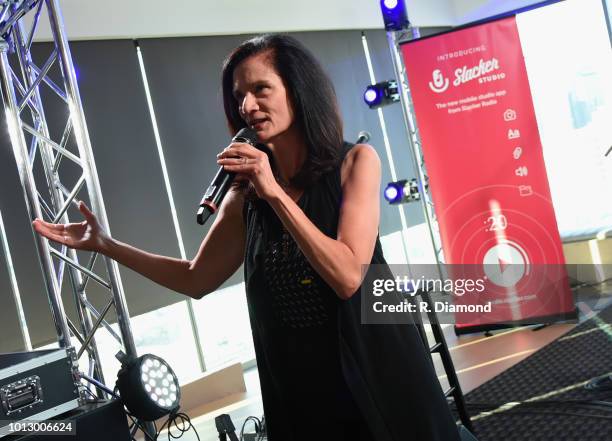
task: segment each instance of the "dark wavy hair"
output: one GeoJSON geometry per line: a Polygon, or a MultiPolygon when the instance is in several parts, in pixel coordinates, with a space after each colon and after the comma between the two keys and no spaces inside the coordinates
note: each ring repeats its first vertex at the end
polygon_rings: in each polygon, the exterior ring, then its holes
{"type": "Polygon", "coordinates": [[[334,168],[339,163],[341,149],[343,145],[343,127],[333,84],[319,63],[307,48],[291,36],[279,34],[267,34],[247,40],[231,52],[223,64],[222,77],[222,90],[226,119],[232,136],[247,125],[239,113],[239,105],[233,94],[233,73],[237,66],[248,57],[265,52],[269,52],[272,65],[283,81],[293,107],[295,122],[303,134],[308,151],[306,159],[300,171],[291,179],[290,184],[299,188],[304,188],[316,182],[320,176],[334,168]]]}

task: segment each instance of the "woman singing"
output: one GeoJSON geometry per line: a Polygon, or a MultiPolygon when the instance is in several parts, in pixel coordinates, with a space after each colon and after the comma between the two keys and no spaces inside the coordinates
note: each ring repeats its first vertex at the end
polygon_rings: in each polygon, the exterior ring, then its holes
{"type": "Polygon", "coordinates": [[[314,57],[295,39],[282,35],[264,35],[244,42],[229,55],[223,66],[222,83],[225,114],[232,135],[245,126],[255,131],[266,152],[244,143],[232,143],[218,155],[218,163],[235,174],[238,184],[229,191],[196,256],[190,261],[150,254],[109,237],[99,226],[95,217],[82,202],[80,208],[86,220],[79,224],[55,225],[36,219],[34,229],[50,239],[75,248],[98,251],[166,287],[197,299],[215,290],[244,263],[244,275],[269,441],[328,440],[409,441],[454,441],[460,438],[430,361],[416,328],[410,325],[361,325],[360,308],[362,264],[385,264],[378,236],[380,180],[380,162],[374,149],[366,144],[352,145],[344,142],[341,122],[333,86],[314,57]]]}

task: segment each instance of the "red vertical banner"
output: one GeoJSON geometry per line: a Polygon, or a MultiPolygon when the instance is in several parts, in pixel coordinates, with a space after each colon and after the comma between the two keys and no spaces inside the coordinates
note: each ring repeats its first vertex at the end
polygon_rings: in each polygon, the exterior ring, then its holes
{"type": "Polygon", "coordinates": [[[492,303],[494,312],[484,315],[456,314],[457,326],[477,326],[573,314],[574,306],[565,271],[562,247],[552,203],[526,69],[515,18],[505,19],[403,44],[402,48],[435,209],[439,224],[446,264],[468,264],[478,268],[487,283],[487,291],[478,298],[458,298],[455,303],[492,303]]]}

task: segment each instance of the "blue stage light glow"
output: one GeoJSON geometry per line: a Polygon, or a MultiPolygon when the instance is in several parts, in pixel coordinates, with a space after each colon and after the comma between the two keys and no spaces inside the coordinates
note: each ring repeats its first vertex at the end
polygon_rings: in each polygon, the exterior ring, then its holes
{"type": "Polygon", "coordinates": [[[367,105],[374,103],[378,99],[378,95],[377,91],[373,88],[372,87],[368,87],[365,92],[364,95],[364,99],[367,105]]]}
{"type": "Polygon", "coordinates": [[[409,23],[406,6],[404,0],[380,0],[380,6],[386,31],[399,31],[407,29],[409,25],[409,23]]]}
{"type": "Polygon", "coordinates": [[[386,188],[384,192],[385,199],[391,203],[395,201],[398,197],[400,193],[399,189],[395,185],[391,183],[386,188]]]}
{"type": "Polygon", "coordinates": [[[399,101],[399,95],[397,85],[397,83],[393,80],[372,84],[367,86],[364,93],[363,98],[366,104],[373,109],[380,107],[399,101]]]}
{"type": "Polygon", "coordinates": [[[390,9],[394,9],[398,4],[398,0],[384,0],[384,2],[383,3],[386,8],[390,9]]]}

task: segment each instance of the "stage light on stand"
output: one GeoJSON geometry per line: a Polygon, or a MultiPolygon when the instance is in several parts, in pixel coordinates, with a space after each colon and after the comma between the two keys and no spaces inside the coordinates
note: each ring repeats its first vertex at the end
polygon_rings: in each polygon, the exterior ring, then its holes
{"type": "Polygon", "coordinates": [[[398,31],[407,29],[410,24],[408,18],[406,6],[404,0],[381,0],[380,5],[383,17],[384,24],[387,31],[398,31]]]}
{"type": "Polygon", "coordinates": [[[369,85],[364,92],[364,102],[372,109],[384,106],[399,101],[399,94],[397,82],[392,80],[369,85]]]}
{"type": "Polygon", "coordinates": [[[384,197],[392,205],[417,201],[419,201],[421,196],[421,192],[416,178],[408,180],[406,179],[388,183],[384,191],[384,197]]]}
{"type": "Polygon", "coordinates": [[[116,384],[123,402],[131,414],[143,421],[153,421],[178,410],[180,402],[180,385],[174,372],[168,364],[161,358],[151,354],[146,354],[135,359],[122,359],[122,366],[119,372],[116,384]]]}
{"type": "Polygon", "coordinates": [[[398,187],[394,185],[390,184],[388,184],[387,188],[386,188],[384,193],[385,199],[390,202],[395,201],[401,193],[402,189],[398,189],[398,187]]]}
{"type": "Polygon", "coordinates": [[[376,90],[371,86],[369,86],[366,90],[364,94],[364,99],[366,103],[366,104],[370,105],[375,102],[376,102],[378,98],[378,94],[376,90]]]}

